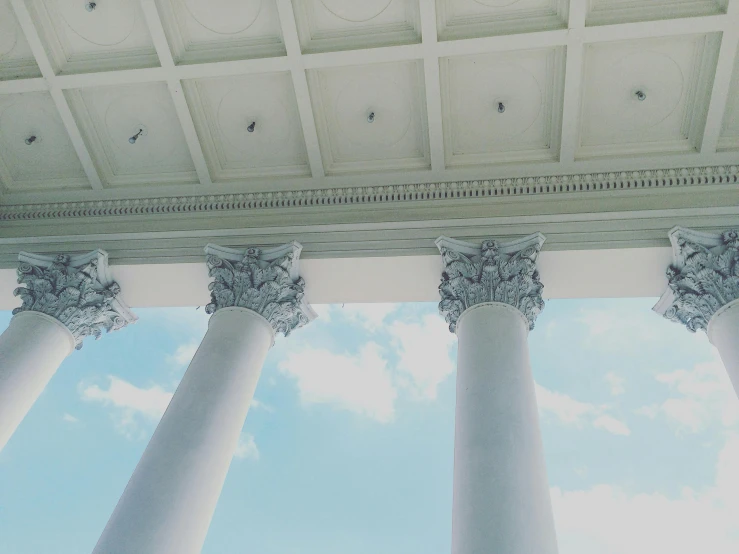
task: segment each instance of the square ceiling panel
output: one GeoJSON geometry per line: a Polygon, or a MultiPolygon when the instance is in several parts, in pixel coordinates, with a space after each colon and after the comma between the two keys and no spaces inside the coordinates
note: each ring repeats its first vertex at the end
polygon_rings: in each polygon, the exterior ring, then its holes
{"type": "Polygon", "coordinates": [[[302,49],[306,53],[388,46],[420,42],[421,36],[418,0],[292,0],[302,49]]]}
{"type": "Polygon", "coordinates": [[[700,148],[715,72],[720,39],[718,34],[669,37],[628,42],[589,44],[585,53],[583,101],[580,125],[580,142],[577,158],[585,158],[682,152],[693,152],[700,148]]]}
{"type": "Polygon", "coordinates": [[[565,55],[563,48],[554,48],[441,59],[441,67],[443,116],[446,163],[448,167],[529,161],[552,161],[558,159],[562,117],[565,55]]]}
{"type": "Polygon", "coordinates": [[[197,179],[193,163],[167,86],[163,82],[84,89],[65,91],[81,132],[106,185],[115,186],[172,183],[195,183],[197,179]]]}
{"type": "Polygon", "coordinates": [[[721,135],[719,140],[718,149],[723,151],[730,150],[739,150],[739,50],[735,57],[735,61],[723,123],[721,135]]]}
{"type": "Polygon", "coordinates": [[[40,77],[41,75],[32,52],[12,10],[9,0],[0,0],[0,80],[40,77]]]}
{"type": "Polygon", "coordinates": [[[29,93],[0,95],[0,180],[6,190],[21,191],[44,189],[75,188],[89,188],[89,184],[81,164],[52,99],[48,93],[29,93]]]}
{"type": "Polygon", "coordinates": [[[679,18],[718,14],[726,11],[726,0],[592,0],[588,0],[588,10],[586,18],[586,25],[603,25],[630,22],[679,18]]]}
{"type": "Polygon", "coordinates": [[[77,73],[157,66],[159,62],[138,0],[98,0],[92,3],[81,0],[28,0],[28,5],[48,54],[57,73],[77,73]]]}
{"type": "Polygon", "coordinates": [[[440,40],[449,40],[555,29],[567,27],[569,0],[435,0],[437,4],[437,32],[440,40]]]}
{"type": "Polygon", "coordinates": [[[184,86],[195,124],[214,181],[224,181],[267,176],[310,176],[310,170],[291,75],[287,72],[279,73],[186,81],[184,86]]]}
{"type": "Polygon", "coordinates": [[[429,168],[430,163],[423,68],[421,61],[405,62],[312,70],[307,72],[325,171],[329,174],[352,172],[370,172],[388,170],[429,168]]]}
{"type": "Polygon", "coordinates": [[[166,34],[177,63],[197,63],[285,55],[285,49],[282,38],[280,22],[274,0],[156,0],[166,34]]]}

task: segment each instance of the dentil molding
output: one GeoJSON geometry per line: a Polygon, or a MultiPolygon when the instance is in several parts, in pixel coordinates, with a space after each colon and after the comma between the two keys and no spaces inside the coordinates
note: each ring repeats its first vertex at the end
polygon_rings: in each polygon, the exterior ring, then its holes
{"type": "Polygon", "coordinates": [[[739,185],[739,166],[725,166],[568,175],[436,183],[321,189],[252,193],[198,195],[25,204],[12,204],[0,206],[0,221],[39,220],[74,218],[174,214],[214,213],[237,210],[258,210],[293,207],[367,205],[420,201],[439,202],[457,199],[485,198],[613,191],[618,190],[640,190],[709,185],[739,185]]]}
{"type": "Polygon", "coordinates": [[[701,329],[707,331],[708,324],[715,313],[724,306],[739,298],[739,229],[729,230],[719,234],[706,233],[678,227],[671,230],[670,235],[675,262],[667,270],[669,287],[653,309],[669,320],[684,324],[691,333],[701,329]]]}

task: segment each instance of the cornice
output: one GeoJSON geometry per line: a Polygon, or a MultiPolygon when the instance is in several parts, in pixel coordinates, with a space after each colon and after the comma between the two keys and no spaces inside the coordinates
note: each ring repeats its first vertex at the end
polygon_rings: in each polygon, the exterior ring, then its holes
{"type": "Polygon", "coordinates": [[[739,185],[739,165],[674,169],[582,174],[450,182],[344,188],[330,188],[274,192],[173,196],[150,198],[41,203],[11,204],[0,206],[0,221],[48,220],[93,217],[113,217],[146,215],[216,213],[225,211],[262,210],[288,208],[385,204],[413,201],[441,202],[458,199],[489,198],[519,196],[534,196],[579,193],[593,193],[618,190],[653,190],[680,187],[695,187],[709,185],[739,185]]]}

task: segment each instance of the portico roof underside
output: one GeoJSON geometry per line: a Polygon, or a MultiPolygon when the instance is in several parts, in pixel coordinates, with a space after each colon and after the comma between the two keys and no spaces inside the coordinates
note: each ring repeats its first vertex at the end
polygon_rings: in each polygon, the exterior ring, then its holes
{"type": "Polygon", "coordinates": [[[547,297],[659,296],[665,287],[664,270],[670,259],[668,232],[675,225],[714,232],[739,225],[739,0],[660,0],[644,6],[622,0],[522,1],[501,8],[496,2],[391,0],[370,34],[349,14],[334,20],[321,11],[331,2],[275,0],[274,14],[265,8],[257,16],[263,36],[250,27],[233,40],[197,27],[209,16],[209,27],[228,26],[234,15],[191,11],[197,1],[143,0],[109,5],[134,7],[131,36],[110,47],[94,45],[83,36],[102,29],[86,26],[91,14],[82,9],[64,13],[65,23],[39,0],[0,0],[7,5],[19,40],[0,59],[0,185],[0,309],[17,305],[11,294],[18,252],[81,252],[103,248],[131,306],[198,306],[208,300],[203,248],[208,242],[231,247],[272,246],[298,239],[304,246],[301,260],[311,302],[435,300],[441,265],[433,240],[442,235],[475,242],[488,237],[504,239],[540,232],[547,236],[540,262],[547,297]],[[148,128],[138,144],[128,144],[128,134],[141,126],[148,128]],[[187,17],[190,43],[183,41],[181,25],[187,17]],[[33,131],[43,140],[23,145],[33,131]],[[59,139],[65,147],[47,151],[59,139]],[[258,123],[249,133],[247,119],[258,123]]]}

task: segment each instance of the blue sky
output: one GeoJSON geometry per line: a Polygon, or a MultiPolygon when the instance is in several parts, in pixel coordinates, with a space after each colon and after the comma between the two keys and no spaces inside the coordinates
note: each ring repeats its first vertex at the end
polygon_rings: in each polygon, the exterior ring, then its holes
{"type": "MultiPolygon", "coordinates": [[[[318,306],[321,318],[287,339],[279,339],[269,356],[202,553],[307,554],[448,554],[450,550],[456,339],[446,329],[433,304],[318,306]]],[[[694,335],[650,312],[654,299],[549,301],[530,337],[532,366],[536,382],[544,445],[561,554],[737,553],[739,545],[739,405],[718,356],[703,334],[694,335]]],[[[207,326],[203,309],[138,309],[139,323],[86,345],[68,358],[0,456],[0,551],[4,554],[77,554],[91,551],[207,326]]],[[[0,328],[6,327],[11,314],[0,311],[0,328]]]]}

